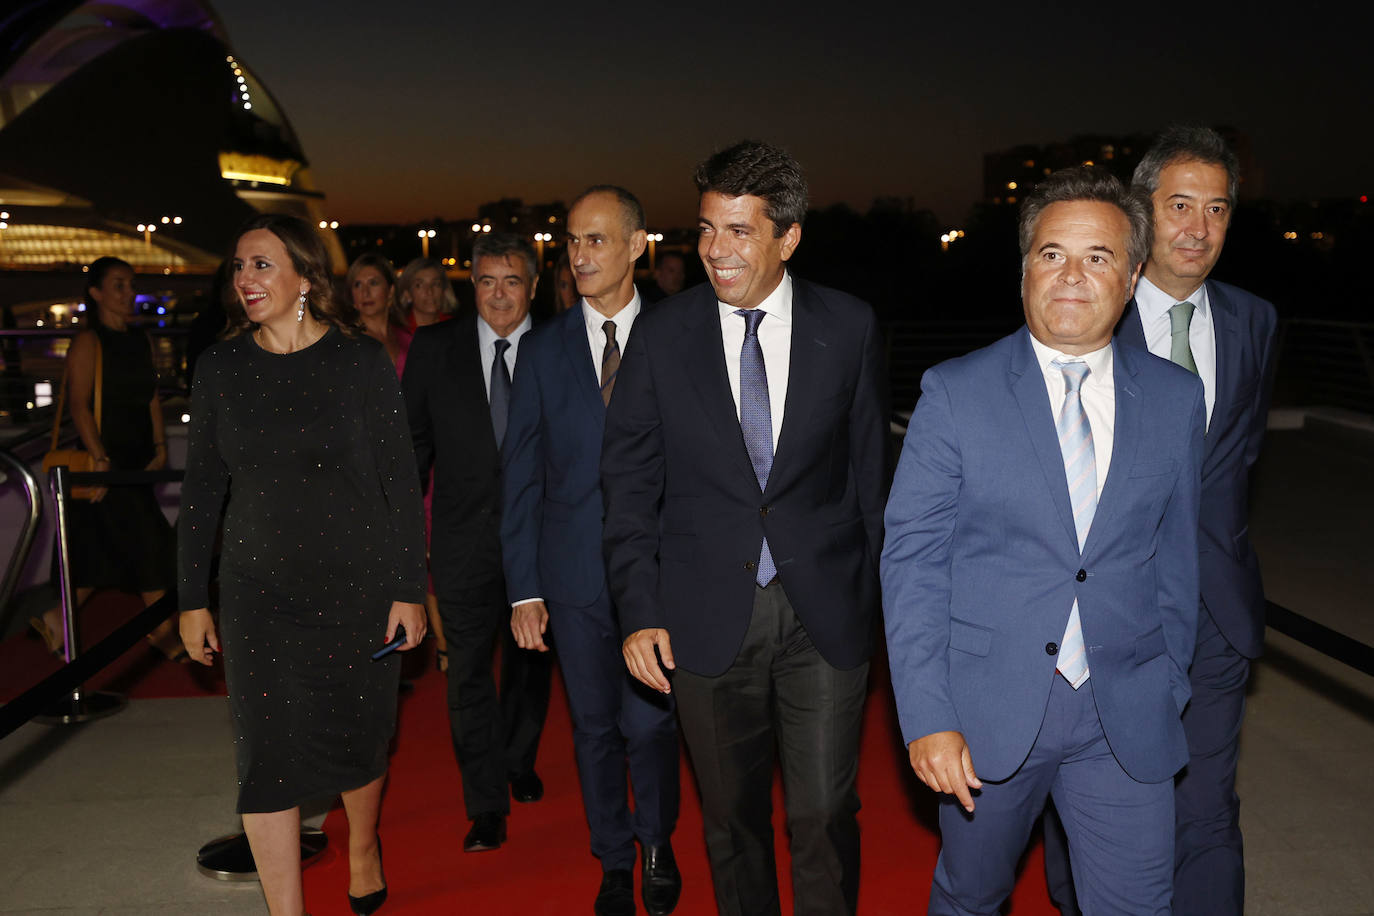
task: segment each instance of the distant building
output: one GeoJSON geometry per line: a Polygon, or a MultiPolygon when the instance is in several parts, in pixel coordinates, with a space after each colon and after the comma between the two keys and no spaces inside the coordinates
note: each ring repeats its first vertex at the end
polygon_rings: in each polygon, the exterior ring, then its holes
{"type": "MultiPolygon", "coordinates": [[[[6,5],[0,19],[0,267],[60,269],[112,254],[131,262],[139,272],[208,271],[224,256],[238,226],[258,211],[289,213],[319,224],[324,196],[313,182],[307,158],[281,106],[246,63],[234,53],[220,18],[204,0],[54,0],[6,5]]],[[[344,253],[328,224],[321,234],[341,269],[344,253]]]]}
{"type": "MultiPolygon", "coordinates": [[[[1081,135],[1065,141],[1042,145],[1020,145],[1007,150],[984,154],[984,202],[993,205],[1015,205],[1044,177],[1061,168],[1090,164],[1105,167],[1125,182],[1129,182],[1134,169],[1154,138],[1150,132],[1123,136],[1081,135]]],[[[1245,195],[1252,197],[1260,193],[1258,173],[1252,167],[1248,139],[1233,128],[1217,127],[1240,156],[1245,195]]]]}

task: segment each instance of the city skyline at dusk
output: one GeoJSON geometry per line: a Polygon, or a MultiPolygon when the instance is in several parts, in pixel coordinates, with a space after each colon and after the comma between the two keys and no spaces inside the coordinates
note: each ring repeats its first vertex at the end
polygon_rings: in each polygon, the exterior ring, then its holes
{"type": "Polygon", "coordinates": [[[807,168],[814,207],[842,203],[864,210],[876,197],[898,197],[954,223],[982,196],[982,155],[1022,144],[1047,144],[1086,134],[1149,134],[1174,120],[1227,125],[1247,139],[1252,160],[1246,196],[1317,199],[1368,194],[1369,123],[1362,114],[1369,76],[1349,38],[1362,27],[1307,15],[1284,23],[1282,54],[1260,53],[1275,43],[1273,22],[1233,18],[1211,7],[1125,22],[1121,12],[1053,4],[1033,9],[1004,2],[956,7],[811,11],[737,3],[722,20],[710,11],[611,2],[592,8],[547,4],[462,10],[427,1],[396,5],[387,19],[363,3],[282,4],[256,0],[220,0],[215,4],[239,57],[273,92],[293,121],[332,217],[347,222],[399,222],[472,216],[480,203],[511,195],[532,202],[568,200],[590,183],[621,183],[641,197],[654,227],[692,225],[696,210],[690,170],[708,152],[746,136],[788,146],[807,168]]]}

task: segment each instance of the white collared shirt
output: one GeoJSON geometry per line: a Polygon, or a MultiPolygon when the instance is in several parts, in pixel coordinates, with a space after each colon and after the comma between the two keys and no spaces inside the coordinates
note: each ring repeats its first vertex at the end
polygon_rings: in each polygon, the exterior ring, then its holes
{"type": "Polygon", "coordinates": [[[1042,343],[1032,335],[1031,342],[1046,385],[1053,419],[1057,422],[1066,394],[1066,387],[1061,369],[1051,364],[1056,359],[1065,362],[1081,361],[1087,363],[1090,370],[1080,389],[1080,400],[1087,415],[1091,430],[1095,458],[1097,494],[1100,498],[1109,470],[1112,452],[1115,405],[1114,370],[1113,352],[1110,345],[1082,356],[1073,356],[1059,352],[1042,343]]]}
{"type": "Polygon", "coordinates": [[[603,325],[608,320],[615,324],[617,346],[623,356],[632,326],[642,307],[641,298],[636,287],[632,299],[616,313],[608,318],[589,305],[585,299],[580,300],[593,363],[599,383],[602,360],[607,340],[603,325]]]}
{"type": "MultiPolygon", "coordinates": [[[[789,376],[793,305],[793,285],[789,273],[785,272],[782,279],[772,293],[755,308],[767,314],[759,322],[757,332],[767,376],[773,448],[776,453],[782,423],[789,376]]],[[[744,318],[736,314],[737,308],[718,301],[726,368],[738,418],[740,406],[740,360],[746,327],[744,318]]]]}
{"type": "MultiPolygon", "coordinates": [[[[1214,326],[1207,289],[1204,283],[1185,299],[1194,303],[1195,309],[1189,327],[1189,342],[1195,364],[1204,386],[1207,421],[1210,426],[1216,392],[1216,347],[1214,326]]],[[[1142,276],[1137,283],[1135,297],[1147,346],[1150,352],[1167,360],[1172,355],[1172,333],[1169,311],[1172,306],[1184,300],[1176,300],[1142,276]]]]}
{"type": "MultiPolygon", "coordinates": [[[[478,314],[477,325],[480,359],[484,381],[484,390],[490,399],[492,367],[496,351],[495,343],[500,338],[487,322],[478,314]]],[[[527,314],[523,321],[505,338],[510,345],[504,355],[507,369],[513,379],[520,338],[532,328],[532,319],[527,314]]]]}

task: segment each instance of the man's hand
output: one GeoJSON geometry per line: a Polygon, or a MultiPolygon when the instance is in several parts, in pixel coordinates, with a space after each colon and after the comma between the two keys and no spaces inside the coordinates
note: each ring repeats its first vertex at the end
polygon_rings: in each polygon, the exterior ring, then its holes
{"type": "Polygon", "coordinates": [[[549,617],[545,602],[541,600],[521,602],[513,607],[510,626],[518,648],[547,652],[549,647],[544,641],[543,636],[547,629],[549,617]]]}
{"type": "Polygon", "coordinates": [[[182,611],[179,618],[179,631],[184,645],[190,658],[203,665],[209,666],[213,664],[215,653],[220,652],[220,644],[215,630],[212,616],[206,608],[182,611]]]}
{"type": "Polygon", "coordinates": [[[965,811],[972,813],[975,806],[969,789],[981,789],[982,784],[976,775],[971,760],[969,749],[962,733],[955,731],[944,731],[931,734],[911,742],[909,746],[909,758],[914,772],[931,790],[956,796],[965,811]]]}
{"type": "Polygon", "coordinates": [[[670,693],[671,688],[663,669],[673,670],[675,666],[668,631],[662,628],[645,628],[631,633],[623,642],[622,651],[629,671],[634,677],[648,686],[664,694],[670,693]],[[655,656],[655,646],[662,661],[662,668],[655,656]]]}

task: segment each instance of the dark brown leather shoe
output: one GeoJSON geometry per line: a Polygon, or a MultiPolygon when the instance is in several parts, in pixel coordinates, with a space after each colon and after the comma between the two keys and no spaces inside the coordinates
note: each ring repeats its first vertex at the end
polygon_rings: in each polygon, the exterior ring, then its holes
{"type": "Polygon", "coordinates": [[[594,913],[598,916],[635,916],[635,907],[633,889],[633,875],[629,869],[614,869],[605,872],[594,904],[594,913]]]}
{"type": "Polygon", "coordinates": [[[643,869],[641,885],[641,892],[646,912],[652,916],[665,916],[673,912],[681,894],[682,880],[670,843],[657,846],[647,846],[642,849],[643,869]]]}
{"type": "Polygon", "coordinates": [[[473,852],[493,850],[499,848],[506,838],[506,825],[504,816],[497,813],[484,813],[476,816],[473,820],[472,826],[465,839],[463,848],[465,852],[473,852]]]}

